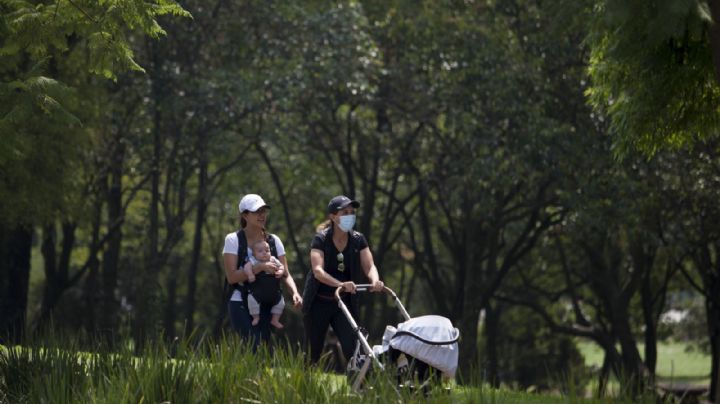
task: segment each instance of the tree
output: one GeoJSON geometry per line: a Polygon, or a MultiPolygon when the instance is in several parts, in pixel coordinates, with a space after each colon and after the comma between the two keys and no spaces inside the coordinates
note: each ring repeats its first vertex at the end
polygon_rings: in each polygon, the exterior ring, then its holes
{"type": "Polygon", "coordinates": [[[716,203],[720,186],[717,181],[718,163],[718,142],[710,141],[703,145],[698,145],[688,152],[677,153],[669,162],[674,168],[671,175],[666,173],[667,180],[663,190],[663,196],[672,203],[671,208],[678,212],[673,223],[673,238],[667,240],[680,248],[678,254],[687,259],[682,261],[680,268],[688,281],[705,298],[706,320],[711,357],[711,380],[710,397],[715,400],[720,399],[720,297],[720,263],[717,258],[717,252],[720,245],[720,230],[716,225],[719,212],[716,203]]]}
{"type": "MultiPolygon", "coordinates": [[[[720,95],[720,1],[678,1],[626,2],[610,0],[597,2],[595,22],[588,38],[593,54],[590,65],[592,85],[588,91],[589,99],[596,111],[609,117],[611,128],[616,139],[616,154],[624,157],[637,149],[650,156],[662,149],[703,148],[715,144],[718,135],[720,112],[717,108],[720,95]]],[[[714,350],[712,359],[711,400],[720,401],[720,351],[714,350]]],[[[713,280],[718,275],[711,275],[704,287],[708,297],[708,316],[717,318],[713,280]]],[[[709,324],[711,344],[720,345],[720,328],[709,324]]],[[[712,264],[704,260],[701,265],[712,264]]]]}
{"type": "Polygon", "coordinates": [[[588,91],[589,99],[595,110],[609,118],[610,128],[616,139],[615,153],[623,157],[636,150],[651,155],[664,148],[675,149],[717,136],[720,116],[716,107],[720,98],[720,32],[717,24],[720,8],[718,1],[682,0],[657,0],[646,2],[627,2],[616,0],[596,1],[595,16],[588,39],[592,53],[589,68],[592,83],[588,91]]]}
{"type": "Polygon", "coordinates": [[[4,171],[0,185],[0,205],[5,213],[0,231],[7,244],[5,261],[9,267],[1,274],[14,274],[19,277],[6,278],[0,284],[20,289],[12,301],[3,301],[0,305],[6,309],[0,329],[0,336],[12,334],[14,342],[21,336],[27,302],[27,279],[32,226],[37,223],[45,223],[64,214],[70,204],[77,167],[74,163],[82,160],[76,152],[83,149],[88,133],[80,127],[82,116],[79,109],[82,103],[78,93],[78,83],[91,81],[90,75],[100,75],[110,79],[126,69],[142,70],[133,59],[126,34],[130,27],[145,35],[157,38],[164,32],[155,19],[163,14],[188,15],[179,5],[167,0],[148,2],[128,0],[118,6],[87,1],[66,3],[35,1],[4,1],[0,3],[3,61],[0,65],[0,130],[7,137],[0,152],[0,165],[4,171]]]}

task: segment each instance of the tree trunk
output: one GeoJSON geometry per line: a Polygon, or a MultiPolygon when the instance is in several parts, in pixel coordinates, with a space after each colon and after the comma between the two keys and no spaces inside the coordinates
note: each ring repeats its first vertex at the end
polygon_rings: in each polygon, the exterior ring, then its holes
{"type": "MultiPolygon", "coordinates": [[[[720,386],[720,335],[718,335],[716,330],[715,335],[710,335],[711,349],[711,376],[710,397],[713,403],[720,403],[720,389],[717,387],[720,386]]],[[[718,321],[716,317],[713,327],[717,330],[717,325],[718,321]]]]}
{"type": "Polygon", "coordinates": [[[151,191],[148,209],[148,217],[147,240],[143,268],[138,278],[139,282],[136,289],[136,308],[134,314],[134,325],[133,330],[136,352],[140,353],[144,348],[150,327],[156,321],[154,302],[154,297],[159,286],[157,277],[159,257],[159,219],[161,160],[163,143],[161,131],[162,116],[160,103],[163,98],[160,52],[154,44],[150,42],[149,47],[153,55],[151,95],[154,102],[152,134],[153,138],[151,168],[151,191]]]}
{"type": "Polygon", "coordinates": [[[606,392],[610,371],[611,372],[616,375],[622,374],[622,358],[616,347],[614,334],[599,333],[595,336],[595,340],[602,349],[604,354],[603,363],[599,377],[598,395],[602,397],[606,392]]]}
{"type": "Polygon", "coordinates": [[[663,280],[657,274],[653,276],[653,272],[659,272],[655,264],[656,260],[657,248],[651,244],[647,243],[644,238],[638,237],[631,244],[631,252],[634,271],[639,271],[643,274],[640,289],[641,304],[644,327],[644,369],[647,373],[649,383],[654,384],[657,361],[657,328],[659,316],[663,307],[670,275],[669,269],[665,272],[664,281],[660,281],[653,285],[653,279],[663,280]]]}
{"type": "Polygon", "coordinates": [[[40,330],[47,325],[64,292],[70,287],[70,257],[75,244],[75,231],[78,224],[71,222],[64,222],[62,225],[62,244],[59,259],[56,250],[56,245],[57,241],[55,224],[46,225],[43,230],[43,240],[41,246],[41,251],[44,261],[45,282],[40,311],[35,322],[34,329],[40,330]]]}
{"type": "Polygon", "coordinates": [[[649,283],[650,276],[647,275],[641,291],[641,297],[645,329],[644,332],[644,340],[645,344],[644,353],[644,359],[646,368],[649,373],[650,382],[654,383],[657,361],[657,322],[655,318],[655,312],[653,303],[652,294],[649,283]]]}
{"type": "Polygon", "coordinates": [[[710,43],[714,68],[715,78],[717,83],[720,84],[720,0],[710,0],[708,3],[710,9],[713,22],[710,25],[709,29],[710,43]]]}
{"type": "Polygon", "coordinates": [[[90,256],[88,257],[87,268],[87,276],[85,280],[84,291],[84,297],[87,310],[83,313],[85,326],[89,333],[94,333],[97,329],[97,318],[99,314],[98,307],[98,282],[100,263],[98,256],[100,245],[100,228],[102,224],[102,213],[104,202],[99,196],[95,201],[92,224],[90,256]]]}
{"type": "MultiPolygon", "coordinates": [[[[176,306],[175,306],[177,294],[177,282],[178,276],[173,270],[167,272],[167,279],[165,283],[167,290],[167,294],[165,307],[164,322],[165,337],[168,342],[172,341],[176,335],[175,322],[176,324],[176,306]]],[[[179,265],[179,260],[176,256],[172,258],[170,268],[177,268],[179,265]]]]}
{"type": "Polygon", "coordinates": [[[600,371],[598,375],[598,383],[596,395],[600,398],[605,397],[610,371],[610,361],[609,357],[606,353],[603,357],[603,362],[600,371]]]}
{"type": "Polygon", "coordinates": [[[487,271],[480,267],[481,263],[479,259],[475,260],[476,256],[468,257],[464,248],[460,248],[453,253],[458,279],[464,280],[456,286],[461,303],[456,297],[453,305],[454,309],[452,315],[461,322],[458,328],[462,330],[460,366],[461,371],[470,374],[479,368],[480,361],[477,347],[478,339],[478,332],[481,310],[485,308],[485,325],[484,323],[486,361],[488,365],[487,374],[488,380],[493,386],[497,386],[499,382],[498,375],[498,363],[497,350],[500,310],[499,305],[494,308],[482,291],[480,274],[487,271]],[[471,261],[475,265],[470,267],[471,261]],[[466,276],[469,272],[470,276],[466,276]]]}
{"type": "Polygon", "coordinates": [[[112,346],[114,339],[114,331],[118,325],[119,305],[115,295],[118,279],[118,270],[123,236],[122,227],[112,225],[123,220],[122,205],[122,167],[112,165],[110,179],[111,183],[107,196],[109,232],[107,246],[103,253],[102,272],[101,314],[99,319],[100,331],[106,343],[112,346]]]}
{"type": "MultiPolygon", "coordinates": [[[[500,383],[499,372],[498,343],[500,315],[501,310],[497,307],[493,307],[491,303],[485,307],[485,329],[485,348],[487,360],[487,382],[494,387],[499,387],[500,383]]],[[[475,336],[468,339],[470,345],[475,346],[477,342],[476,332],[475,336]]],[[[475,352],[468,352],[471,358],[475,357],[475,352]]]]}
{"type": "Polygon", "coordinates": [[[118,325],[119,305],[115,295],[118,281],[118,273],[123,237],[122,226],[116,225],[124,221],[124,216],[122,204],[122,182],[124,166],[125,144],[119,130],[117,135],[112,138],[111,153],[112,163],[108,166],[109,171],[108,175],[109,187],[106,192],[108,227],[109,231],[106,248],[103,253],[101,284],[101,306],[99,323],[102,336],[106,343],[112,346],[114,342],[114,331],[118,325]]]}
{"type": "MultiPolygon", "coordinates": [[[[459,321],[458,328],[462,331],[462,336],[460,340],[460,349],[461,355],[459,359],[459,368],[463,379],[463,383],[474,383],[473,377],[478,375],[474,373],[482,370],[480,364],[477,346],[478,342],[479,308],[471,307],[467,307],[464,314],[459,321]]],[[[488,364],[487,374],[489,383],[497,380],[497,328],[497,323],[493,323],[496,319],[495,312],[490,309],[486,308],[486,314],[484,327],[486,360],[488,364]]]]}
{"type": "Polygon", "coordinates": [[[640,393],[645,383],[644,365],[629,324],[629,314],[624,310],[616,310],[617,314],[613,318],[612,328],[615,335],[621,348],[622,368],[622,373],[617,375],[621,385],[627,387],[633,396],[640,393]]]}
{"type": "Polygon", "coordinates": [[[603,348],[607,352],[615,351],[614,342],[618,343],[620,347],[620,354],[619,361],[611,357],[611,364],[617,366],[614,371],[621,386],[633,396],[638,393],[645,382],[644,366],[630,324],[630,316],[628,310],[631,300],[641,286],[643,273],[640,268],[635,267],[629,278],[623,277],[622,262],[624,251],[618,245],[611,241],[610,232],[596,242],[600,248],[584,243],[583,248],[588,257],[590,265],[593,270],[591,283],[593,292],[602,302],[609,326],[609,331],[612,335],[603,342],[603,348]]]}
{"type": "Polygon", "coordinates": [[[141,352],[144,346],[150,326],[155,320],[153,304],[155,292],[157,285],[158,258],[159,202],[159,151],[160,147],[159,134],[156,133],[155,150],[151,179],[151,198],[149,206],[149,225],[147,231],[147,242],[143,269],[140,274],[136,300],[136,310],[134,314],[134,334],[137,352],[141,352]]]}
{"type": "Polygon", "coordinates": [[[198,205],[196,213],[193,243],[191,255],[191,261],[188,270],[187,279],[188,287],[184,310],[185,324],[184,331],[185,337],[189,336],[192,332],[194,327],[195,295],[197,284],[197,275],[199,262],[202,249],[202,229],[205,219],[207,208],[207,201],[206,197],[207,191],[207,160],[203,150],[200,166],[198,189],[198,205]]]}
{"type": "Polygon", "coordinates": [[[25,226],[18,226],[8,232],[0,228],[0,343],[5,345],[22,343],[25,333],[25,323],[28,299],[30,264],[32,241],[32,228],[25,226]]]}
{"type": "Polygon", "coordinates": [[[40,312],[37,318],[37,325],[36,330],[42,330],[49,320],[51,316],[52,309],[59,298],[60,290],[64,289],[64,283],[57,271],[56,264],[56,234],[55,223],[44,226],[42,232],[43,236],[40,250],[43,257],[44,264],[45,282],[41,304],[40,312]]]}
{"type": "Polygon", "coordinates": [[[433,237],[431,225],[431,215],[426,206],[433,204],[429,199],[429,191],[422,182],[419,185],[420,189],[419,193],[418,210],[422,248],[421,249],[422,253],[415,252],[415,263],[416,268],[420,268],[424,278],[429,284],[434,307],[442,314],[450,315],[451,311],[445,291],[449,286],[450,282],[444,282],[445,279],[439,275],[439,268],[437,255],[433,243],[433,237]]]}
{"type": "Polygon", "coordinates": [[[711,273],[706,276],[706,312],[709,338],[711,349],[711,371],[710,400],[715,403],[720,403],[720,276],[711,273]]]}

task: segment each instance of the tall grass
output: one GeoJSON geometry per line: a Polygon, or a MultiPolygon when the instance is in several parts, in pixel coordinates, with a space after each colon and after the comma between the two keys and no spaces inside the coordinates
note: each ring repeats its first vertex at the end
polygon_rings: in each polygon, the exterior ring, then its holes
{"type": "Polygon", "coordinates": [[[352,395],[342,379],[305,366],[305,357],[295,349],[279,346],[272,352],[262,348],[256,353],[236,338],[230,337],[216,343],[206,342],[194,347],[181,342],[170,351],[164,343],[149,345],[140,357],[133,355],[130,347],[114,352],[99,350],[91,352],[77,350],[71,342],[63,349],[38,345],[20,347],[0,348],[0,401],[16,403],[115,403],[166,402],[179,403],[220,402],[301,402],[309,400],[323,402],[345,397],[349,403],[352,395]]]}
{"type": "Polygon", "coordinates": [[[392,375],[381,371],[371,371],[362,392],[352,392],[343,376],[322,372],[323,366],[309,367],[302,351],[296,347],[278,344],[272,352],[262,348],[256,352],[232,335],[220,341],[205,341],[192,346],[181,340],[169,345],[160,343],[147,346],[142,355],[136,356],[129,346],[111,351],[100,346],[92,350],[82,350],[72,343],[35,343],[31,346],[0,348],[0,402],[9,403],[276,403],[356,403],[360,401],[372,403],[448,403],[540,403],[611,402],[607,400],[586,399],[573,393],[545,395],[490,388],[476,377],[466,385],[437,385],[426,392],[398,388],[392,375]]]}

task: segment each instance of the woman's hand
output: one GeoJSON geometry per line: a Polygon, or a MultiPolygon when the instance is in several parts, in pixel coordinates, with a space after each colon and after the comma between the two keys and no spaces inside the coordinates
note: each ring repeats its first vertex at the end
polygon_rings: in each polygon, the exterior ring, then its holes
{"type": "Polygon", "coordinates": [[[302,306],[303,301],[301,295],[300,297],[299,293],[295,292],[292,296],[293,306],[296,308],[301,308],[302,306]]]}
{"type": "Polygon", "coordinates": [[[343,282],[338,286],[342,288],[343,291],[353,294],[357,293],[356,292],[356,285],[353,281],[349,281],[347,282],[343,282]]]}
{"type": "Polygon", "coordinates": [[[371,292],[382,292],[384,289],[384,284],[382,281],[378,280],[374,282],[373,282],[372,286],[370,289],[371,292]]]}

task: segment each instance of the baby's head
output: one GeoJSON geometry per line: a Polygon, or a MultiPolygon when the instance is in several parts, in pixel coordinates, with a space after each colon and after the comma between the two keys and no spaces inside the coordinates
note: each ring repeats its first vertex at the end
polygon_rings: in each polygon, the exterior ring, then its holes
{"type": "Polygon", "coordinates": [[[271,257],[271,253],[269,245],[265,240],[261,240],[252,244],[252,248],[253,256],[259,261],[269,261],[271,257]]]}

